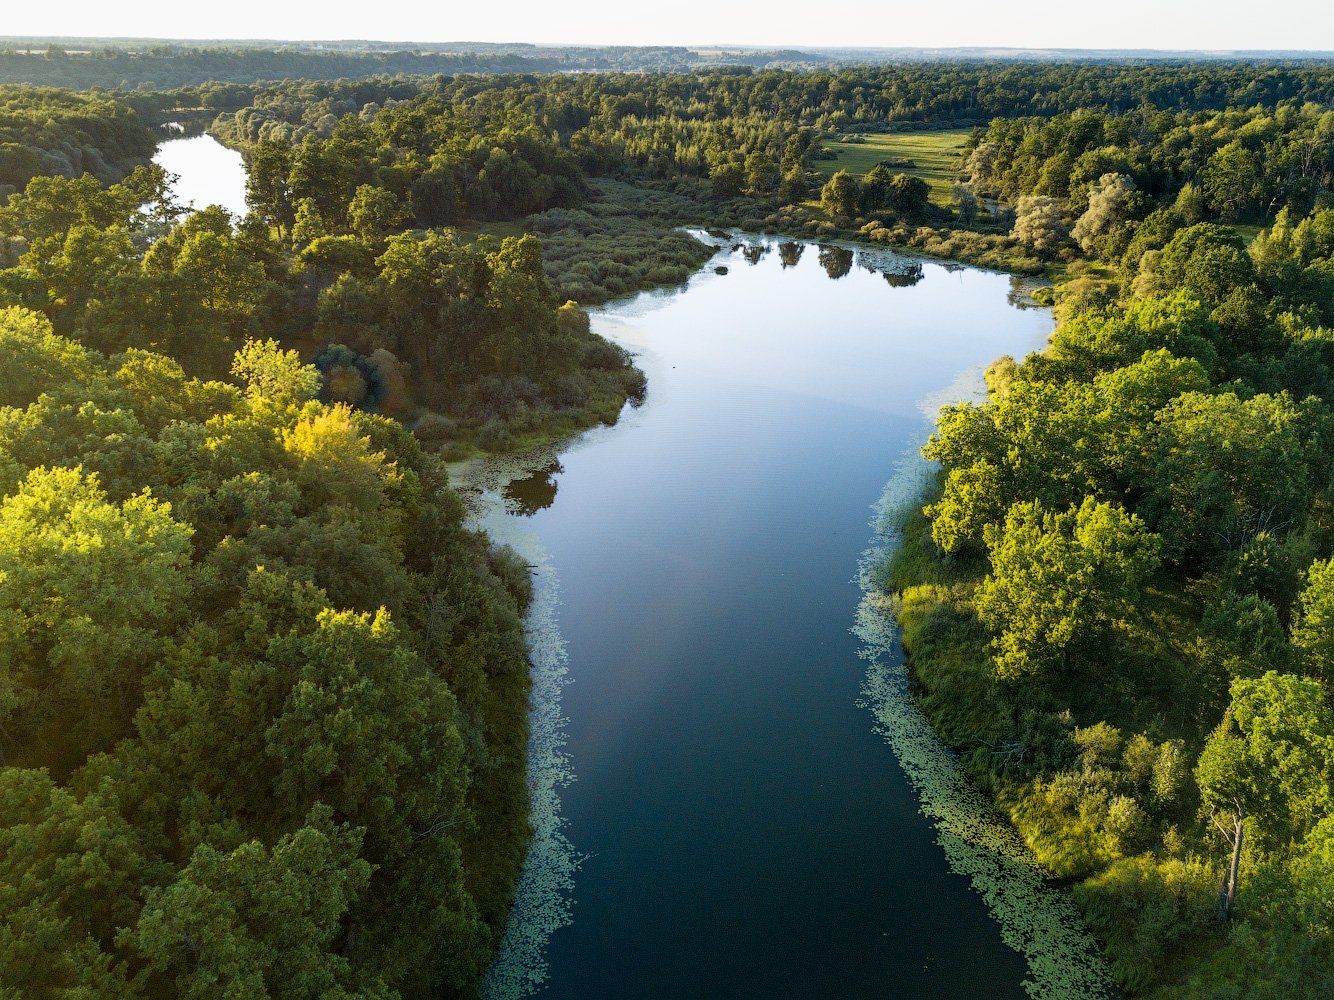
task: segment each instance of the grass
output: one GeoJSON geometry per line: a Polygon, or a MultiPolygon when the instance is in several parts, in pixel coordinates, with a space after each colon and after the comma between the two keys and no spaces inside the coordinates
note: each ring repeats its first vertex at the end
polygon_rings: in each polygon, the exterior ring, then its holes
{"type": "Polygon", "coordinates": [[[836,159],[819,161],[819,168],[826,177],[841,169],[857,176],[862,176],[882,161],[895,162],[912,161],[913,167],[889,167],[893,171],[923,178],[930,186],[932,203],[947,207],[952,199],[952,188],[957,176],[960,152],[972,129],[952,129],[948,130],[863,135],[865,142],[828,142],[825,147],[836,154],[836,159]]]}
{"type": "Polygon", "coordinates": [[[1238,224],[1234,224],[1230,226],[1241,238],[1245,244],[1249,246],[1253,242],[1256,237],[1265,227],[1260,225],[1238,224]]]}

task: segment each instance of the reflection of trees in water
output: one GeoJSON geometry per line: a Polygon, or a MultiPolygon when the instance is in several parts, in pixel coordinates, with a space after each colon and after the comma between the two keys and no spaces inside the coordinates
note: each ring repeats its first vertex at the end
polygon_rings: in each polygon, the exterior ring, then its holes
{"type": "Polygon", "coordinates": [[[1007,301],[1010,306],[1022,310],[1042,308],[1041,304],[1032,298],[1032,293],[1037,284],[1033,280],[1019,275],[1011,275],[1010,280],[1007,301]]]}
{"type": "Polygon", "coordinates": [[[563,472],[563,467],[558,460],[553,460],[550,464],[527,477],[511,481],[504,489],[504,493],[514,512],[522,516],[532,516],[538,511],[550,507],[554,502],[558,488],[556,477],[563,472]]]}
{"type": "Polygon", "coordinates": [[[826,271],[830,279],[836,280],[845,276],[850,272],[854,259],[853,251],[844,248],[832,246],[820,246],[819,251],[819,262],[826,271]]]}
{"type": "Polygon", "coordinates": [[[751,244],[744,247],[743,254],[746,260],[752,265],[758,264],[761,259],[769,252],[770,247],[766,244],[751,244]]]}
{"type": "Polygon", "coordinates": [[[874,255],[862,254],[857,257],[858,266],[868,272],[882,275],[891,288],[910,287],[921,281],[924,275],[922,264],[910,261],[899,261],[891,265],[886,265],[882,259],[878,261],[874,255]]]}
{"type": "Polygon", "coordinates": [[[805,245],[797,242],[780,243],[778,248],[782,267],[785,269],[797,266],[804,252],[805,245]]]}
{"type": "Polygon", "coordinates": [[[912,287],[921,281],[924,276],[922,265],[915,263],[902,269],[896,270],[887,270],[883,272],[885,280],[891,287],[900,288],[912,287]]]}

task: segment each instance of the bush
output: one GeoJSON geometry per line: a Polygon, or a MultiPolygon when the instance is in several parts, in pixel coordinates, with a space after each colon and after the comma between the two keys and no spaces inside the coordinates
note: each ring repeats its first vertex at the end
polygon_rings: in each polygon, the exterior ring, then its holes
{"type": "Polygon", "coordinates": [[[1143,992],[1162,982],[1164,962],[1180,949],[1181,941],[1211,928],[1215,909],[1218,873],[1197,859],[1159,859],[1150,855],[1120,860],[1074,889],[1074,897],[1092,931],[1104,942],[1116,979],[1132,992],[1143,992]]]}

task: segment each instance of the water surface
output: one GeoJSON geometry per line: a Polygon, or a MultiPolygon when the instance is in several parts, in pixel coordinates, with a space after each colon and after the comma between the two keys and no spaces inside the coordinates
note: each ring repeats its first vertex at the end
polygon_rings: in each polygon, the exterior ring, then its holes
{"type": "Polygon", "coordinates": [[[246,215],[244,162],[241,154],[222,145],[210,135],[204,134],[185,138],[169,139],[161,143],[153,161],[178,178],[173,189],[178,201],[197,210],[213,205],[220,205],[239,218],[246,215]]]}
{"type": "MultiPolygon", "coordinates": [[[[835,246],[740,238],[688,284],[596,312],[595,328],[635,350],[648,376],[648,401],[613,428],[593,431],[515,485],[505,514],[492,513],[487,527],[540,547],[547,598],[568,658],[563,758],[575,779],[560,792],[567,860],[577,861],[567,923],[546,941],[543,997],[1019,997],[1026,968],[965,878],[953,873],[893,753],[859,702],[867,674],[852,627],[861,597],[856,568],[869,539],[871,510],[899,461],[924,441],[931,404],[975,391],[981,368],[1002,353],[1021,355],[1041,345],[1053,324],[1047,311],[1014,307],[1009,277],[835,246]]],[[[520,993],[509,955],[493,977],[492,996],[520,993]]]]}

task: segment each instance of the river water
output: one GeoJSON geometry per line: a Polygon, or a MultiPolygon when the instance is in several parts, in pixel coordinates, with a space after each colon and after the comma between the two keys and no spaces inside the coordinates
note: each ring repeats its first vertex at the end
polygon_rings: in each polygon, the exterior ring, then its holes
{"type": "Polygon", "coordinates": [[[244,162],[241,154],[222,145],[210,135],[200,135],[165,140],[160,145],[153,161],[178,177],[173,190],[182,205],[200,209],[213,205],[220,205],[239,218],[246,215],[244,162]]]}
{"type": "MultiPolygon", "coordinates": [[[[1016,997],[1025,995],[1025,953],[1078,967],[1088,951],[1064,901],[1023,865],[991,850],[1007,833],[995,824],[977,838],[980,798],[968,795],[950,755],[937,745],[906,697],[896,643],[867,634],[859,567],[879,538],[872,522],[882,496],[921,486],[920,448],[941,402],[977,396],[986,363],[1041,347],[1053,326],[1049,311],[1022,307],[1007,276],[852,248],[737,236],[683,289],[648,294],[593,312],[595,329],[635,351],[650,386],[644,406],[533,463],[538,471],[502,490],[504,475],[492,481],[483,524],[540,566],[540,607],[532,637],[540,675],[534,760],[538,834],[507,947],[492,974],[489,996],[687,998],[1016,997]]],[[[1027,983],[1039,995],[1075,995],[1098,976],[1045,979],[1027,983]]]]}
{"type": "MultiPolygon", "coordinates": [[[[593,311],[594,329],[632,349],[648,377],[648,398],[619,421],[550,450],[461,472],[481,527],[520,550],[537,569],[537,598],[528,624],[535,671],[531,757],[535,836],[508,936],[485,989],[489,1000],[537,994],[548,998],[859,998],[1089,996],[1102,973],[1079,971],[1089,948],[1063,896],[1048,889],[910,705],[891,623],[861,579],[878,546],[892,543],[875,522],[896,493],[911,498],[925,468],[918,455],[940,403],[978,395],[983,367],[1002,353],[1020,356],[1043,345],[1053,323],[1048,310],[1026,308],[1005,275],[862,250],[733,234],[689,284],[593,311]]],[[[204,137],[164,143],[159,161],[180,176],[181,196],[230,208],[240,181],[204,137]]]]}

